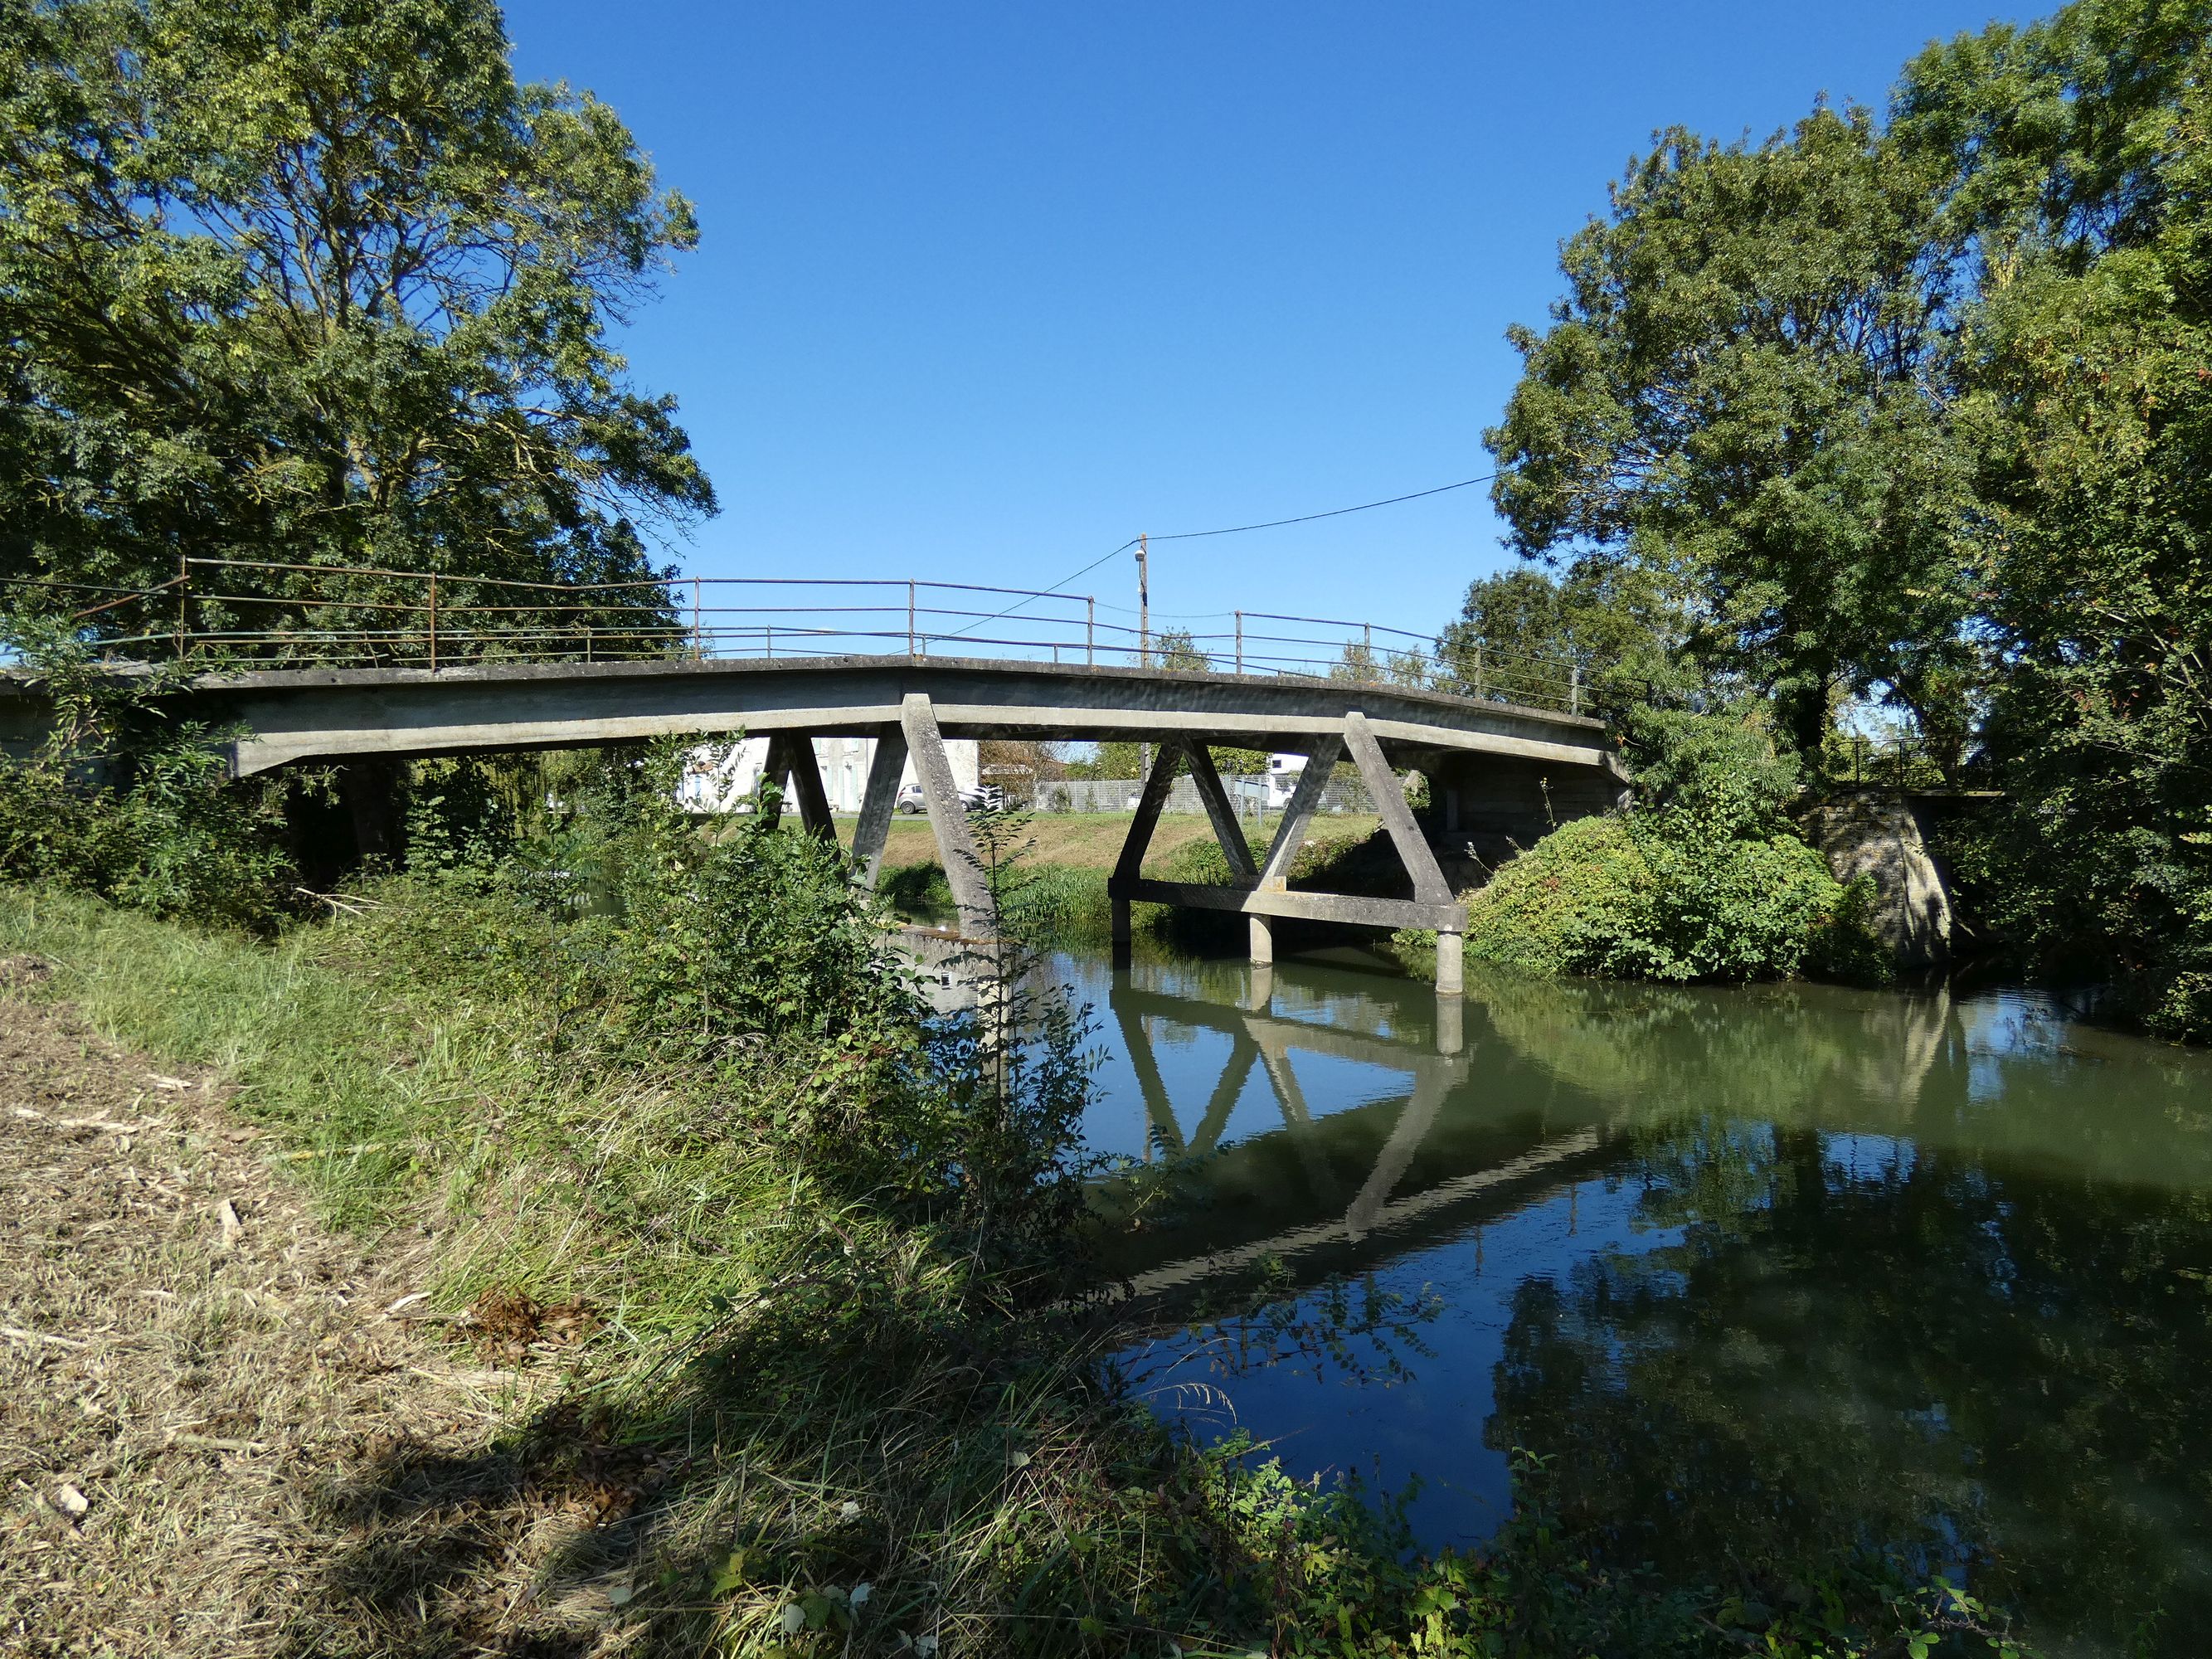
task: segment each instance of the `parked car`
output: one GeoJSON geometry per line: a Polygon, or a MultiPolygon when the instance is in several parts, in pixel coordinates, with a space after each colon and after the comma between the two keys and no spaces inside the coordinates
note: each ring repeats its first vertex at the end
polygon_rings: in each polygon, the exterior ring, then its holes
{"type": "MultiPolygon", "coordinates": [[[[964,809],[970,811],[1000,810],[1007,805],[1005,790],[993,784],[960,789],[960,800],[964,809]]],[[[916,781],[902,786],[896,799],[896,811],[911,815],[927,811],[927,800],[922,787],[916,781]]]]}

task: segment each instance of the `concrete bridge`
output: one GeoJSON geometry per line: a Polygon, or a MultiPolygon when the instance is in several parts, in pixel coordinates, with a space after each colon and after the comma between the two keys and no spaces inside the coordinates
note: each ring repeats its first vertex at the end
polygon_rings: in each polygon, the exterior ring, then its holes
{"type": "MultiPolygon", "coordinates": [[[[1234,630],[1218,638],[1099,621],[1095,598],[948,583],[735,577],[576,587],[251,562],[185,559],[175,580],[149,592],[102,598],[73,617],[114,658],[248,659],[241,672],[210,672],[171,696],[187,713],[230,734],[234,770],[603,744],[668,735],[768,737],[769,775],[786,780],[808,829],[834,834],[810,738],[848,736],[878,739],[853,849],[860,879],[873,884],[902,772],[911,757],[966,936],[990,938],[996,918],[944,748],[945,738],[1133,740],[1157,746],[1112,881],[1116,943],[1127,945],[1131,903],[1148,901],[1246,915],[1255,962],[1272,960],[1273,920],[1285,917],[1439,933],[1439,991],[1457,995],[1463,912],[1454,896],[1513,844],[1528,845],[1559,821],[1615,805],[1625,782],[1602,724],[1583,714],[1578,666],[1492,654],[1440,663],[1419,637],[1371,624],[1236,612],[1234,630]],[[1334,768],[1357,768],[1402,864],[1409,896],[1291,891],[1289,872],[1334,768]],[[1222,745],[1301,753],[1310,760],[1267,857],[1253,859],[1211,755],[1222,745]],[[1188,769],[1232,873],[1224,886],[1147,880],[1140,866],[1171,785],[1188,769]],[[1428,779],[1432,806],[1425,829],[1408,807],[1399,775],[1413,769],[1428,779]]],[[[35,680],[0,676],[0,742],[21,743],[44,727],[46,711],[35,680]]]]}
{"type": "Polygon", "coordinates": [[[231,731],[234,769],[246,776],[285,765],[591,745],[666,735],[770,737],[770,774],[786,778],[807,828],[830,834],[830,814],[809,738],[847,734],[878,739],[853,848],[863,880],[873,883],[905,762],[911,755],[965,933],[988,937],[995,923],[973,839],[944,751],[945,738],[1141,740],[1158,746],[1111,886],[1118,941],[1128,939],[1128,905],[1142,901],[1237,912],[1249,917],[1255,960],[1272,959],[1272,919],[1291,917],[1385,927],[1434,927],[1441,936],[1439,989],[1455,994],[1463,914],[1433,844],[1407,805],[1399,774],[1417,769],[1428,778],[1446,858],[1481,835],[1538,836],[1553,818],[1602,809],[1617,800],[1624,781],[1603,725],[1590,718],[1418,688],[1328,679],[975,659],[851,657],[459,665],[450,668],[287,669],[201,679],[188,694],[195,714],[231,731]],[[1346,760],[1360,772],[1411,883],[1410,899],[1290,890],[1287,875],[1333,768],[1346,760]],[[1265,860],[1254,860],[1211,757],[1222,745],[1303,753],[1310,759],[1265,860]],[[1188,768],[1235,878],[1224,887],[1146,879],[1140,866],[1170,785],[1188,768]]]}
{"type": "MultiPolygon", "coordinates": [[[[592,745],[665,735],[767,735],[806,826],[830,834],[830,814],[808,738],[849,734],[878,738],[853,849],[863,880],[874,881],[905,760],[912,756],[964,933],[988,937],[996,924],[973,839],[944,752],[945,738],[1135,740],[1158,745],[1112,884],[1118,941],[1128,939],[1128,905],[1141,901],[1232,911],[1249,917],[1255,960],[1272,959],[1272,919],[1285,916],[1382,927],[1430,927],[1440,933],[1439,990],[1456,994],[1462,912],[1433,844],[1409,810],[1398,775],[1412,769],[1429,778],[1446,860],[1486,835],[1536,838],[1546,823],[1612,805],[1624,785],[1603,726],[1590,718],[1416,688],[1329,679],[939,657],[842,656],[807,659],[461,664],[447,668],[291,668],[203,678],[178,696],[191,714],[230,732],[234,769],[243,777],[288,765],[592,745]],[[1340,760],[1358,768],[1413,889],[1410,899],[1290,890],[1287,878],[1327,779],[1340,760]],[[1265,860],[1254,860],[1210,757],[1218,744],[1304,753],[1310,760],[1265,860]],[[1223,887],[1146,879],[1139,869],[1171,782],[1187,767],[1207,809],[1235,879],[1223,887]]],[[[44,714],[35,686],[18,681],[0,689],[0,718],[22,733],[44,714]]]]}

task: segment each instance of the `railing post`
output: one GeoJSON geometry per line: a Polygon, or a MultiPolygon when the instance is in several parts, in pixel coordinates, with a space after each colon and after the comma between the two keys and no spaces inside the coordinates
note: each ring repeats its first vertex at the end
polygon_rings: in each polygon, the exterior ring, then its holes
{"type": "Polygon", "coordinates": [[[437,577],[433,571],[428,577],[428,653],[429,672],[435,674],[438,665],[437,613],[437,577]]]}
{"type": "Polygon", "coordinates": [[[189,556],[180,554],[179,560],[178,592],[179,596],[174,647],[176,655],[181,659],[185,652],[185,638],[187,622],[186,609],[189,574],[189,556]]]}
{"type": "Polygon", "coordinates": [[[765,625],[765,637],[766,658],[772,661],[774,653],[773,623],[765,625]]]}
{"type": "Polygon", "coordinates": [[[916,655],[916,584],[911,578],[908,582],[908,628],[907,631],[909,658],[916,655]]]}
{"type": "Polygon", "coordinates": [[[1372,623],[1363,623],[1363,665],[1370,682],[1375,678],[1376,668],[1372,648],[1372,623]]]}
{"type": "Polygon", "coordinates": [[[1243,675],[1244,668],[1243,616],[1240,610],[1235,612],[1236,647],[1236,672],[1240,677],[1243,675]]]}
{"type": "Polygon", "coordinates": [[[1569,714],[1578,716],[1581,699],[1581,687],[1579,665],[1571,665],[1569,714]]]}
{"type": "Polygon", "coordinates": [[[702,580],[695,576],[694,582],[694,599],[692,625],[694,641],[695,659],[703,660],[704,653],[702,624],[702,580]]]}
{"type": "Polygon", "coordinates": [[[1086,596],[1086,666],[1095,666],[1095,596],[1086,596]]]}
{"type": "Polygon", "coordinates": [[[1479,638],[1474,647],[1475,696],[1479,700],[1486,698],[1486,681],[1484,644],[1479,638]]]}
{"type": "Polygon", "coordinates": [[[587,663],[592,661],[593,631],[588,623],[584,629],[585,659],[587,663]]]}

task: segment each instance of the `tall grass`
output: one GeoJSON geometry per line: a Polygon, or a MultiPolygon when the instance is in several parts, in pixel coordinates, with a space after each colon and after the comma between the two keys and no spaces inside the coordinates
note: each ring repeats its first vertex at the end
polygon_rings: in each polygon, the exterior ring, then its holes
{"type": "MultiPolygon", "coordinates": [[[[1018,1181],[1049,1194],[1056,1147],[1003,1150],[1018,1102],[981,1091],[972,1036],[939,1044],[916,1024],[786,1020],[779,1030],[726,1028],[678,981],[641,1012],[632,955],[660,948],[626,919],[576,919],[518,900],[512,884],[446,873],[367,884],[332,922],[268,943],[191,931],[77,896],[17,890],[0,903],[0,950],[36,952],[57,967],[47,986],[117,1038],[221,1068],[238,1085],[237,1109],[270,1128],[337,1220],[370,1233],[405,1226],[434,1239],[434,1304],[582,1304],[599,1329],[571,1359],[570,1410],[507,1431],[517,1447],[573,1431],[649,1468],[680,1468],[634,1518],[633,1650],[667,1653],[1076,1652],[1240,1651],[1274,1638],[1310,1600],[1333,1628],[1404,1620],[1404,1583],[1374,1610],[1335,1614],[1338,1555],[1370,1520],[1222,1451],[1200,1452],[1102,1384],[1096,1362],[1111,1331],[1067,1294],[1065,1216],[1024,1234],[1018,1181]],[[987,1156],[1003,1164],[988,1214],[978,1209],[987,1156]],[[942,1156],[948,1124],[971,1156],[942,1156]]],[[[433,1650],[391,1625],[392,1587],[365,1581],[356,1625],[327,1631],[319,1651],[433,1650]]],[[[846,1006],[898,1001],[896,976],[847,990],[846,1006]]],[[[1066,1090],[1042,1057],[1006,1092],[1066,1090]]],[[[663,894],[711,893],[696,868],[665,883],[663,894]]],[[[670,927],[633,886],[623,911],[670,927]]],[[[602,1569],[582,1540],[563,1559],[602,1569]]]]}

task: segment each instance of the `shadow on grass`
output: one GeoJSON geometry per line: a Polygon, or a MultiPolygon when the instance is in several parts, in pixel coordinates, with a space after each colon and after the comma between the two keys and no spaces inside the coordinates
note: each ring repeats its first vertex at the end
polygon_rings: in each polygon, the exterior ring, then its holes
{"type": "Polygon", "coordinates": [[[1067,1328],[1056,1357],[922,1320],[878,1317],[810,1341],[779,1318],[695,1361],[667,1397],[624,1410],[562,1404],[473,1449],[406,1443],[387,1449],[325,1495],[349,1542],[330,1562],[312,1632],[293,1650],[300,1655],[384,1654],[421,1659],[480,1653],[556,1659],[603,1654],[695,1656],[706,1651],[889,1654],[936,1642],[940,1654],[1157,1651],[1170,1633],[1267,1634],[1265,1601],[1282,1567],[1222,1522],[1210,1497],[1221,1469],[1097,1389],[1070,1356],[1082,1339],[1067,1328]]]}

